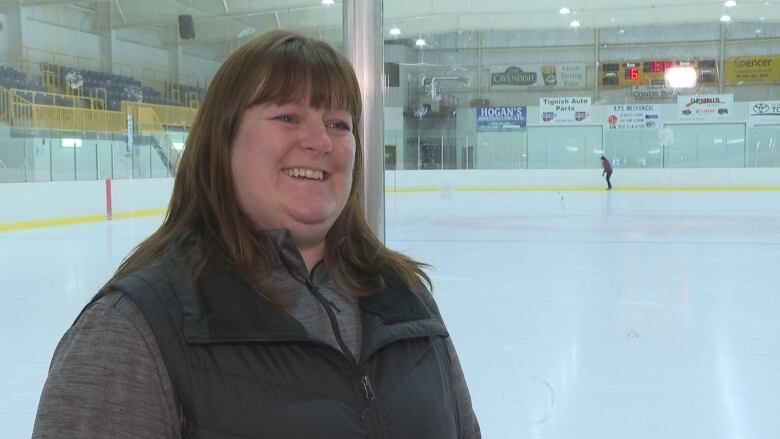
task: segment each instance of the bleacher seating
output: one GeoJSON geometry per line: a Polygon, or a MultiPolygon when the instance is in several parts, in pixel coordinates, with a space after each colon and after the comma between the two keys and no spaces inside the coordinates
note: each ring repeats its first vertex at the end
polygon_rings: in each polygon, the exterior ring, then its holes
{"type": "Polygon", "coordinates": [[[42,84],[37,81],[28,80],[25,74],[10,66],[0,65],[0,85],[7,88],[23,89],[37,91],[41,91],[44,89],[42,84]]]}
{"type": "MultiPolygon", "coordinates": [[[[106,99],[105,110],[120,111],[122,101],[129,101],[172,106],[190,106],[193,98],[198,102],[202,101],[205,91],[203,87],[166,82],[161,86],[169,93],[162,93],[157,89],[144,85],[136,79],[130,76],[64,66],[51,63],[41,63],[41,70],[56,78],[58,86],[51,88],[52,83],[44,80],[51,87],[47,91],[43,82],[28,80],[25,74],[9,66],[0,65],[0,85],[8,89],[27,90],[38,92],[48,92],[89,97],[100,96],[106,99]],[[81,76],[81,87],[77,90],[69,89],[68,74],[77,71],[81,76]],[[173,88],[178,89],[178,99],[171,99],[176,95],[170,92],[173,88]],[[98,92],[99,88],[105,92],[98,92]]],[[[74,100],[63,96],[54,96],[38,93],[17,92],[17,96],[27,99],[41,105],[74,106],[74,100]]],[[[76,101],[79,106],[83,106],[85,101],[76,101]]]]}

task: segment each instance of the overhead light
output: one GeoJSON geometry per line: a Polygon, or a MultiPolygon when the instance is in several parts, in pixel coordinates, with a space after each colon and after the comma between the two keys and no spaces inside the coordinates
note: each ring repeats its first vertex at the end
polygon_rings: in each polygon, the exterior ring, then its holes
{"type": "Polygon", "coordinates": [[[735,0],[728,0],[724,2],[724,6],[728,8],[730,8],[735,7],[737,3],[736,2],[735,0]]]}
{"type": "Polygon", "coordinates": [[[401,30],[397,27],[394,27],[390,29],[389,32],[390,35],[399,35],[401,34],[401,30]]]}
{"type": "Polygon", "coordinates": [[[418,38],[415,43],[417,47],[418,46],[421,47],[426,45],[426,41],[424,39],[420,38],[418,38]]]}
{"type": "Polygon", "coordinates": [[[256,29],[252,27],[250,27],[243,29],[238,35],[237,34],[238,38],[243,38],[255,33],[256,31],[256,29]]]}
{"type": "Polygon", "coordinates": [[[569,25],[573,28],[577,28],[581,26],[581,23],[577,20],[572,20],[569,25]]]}
{"type": "Polygon", "coordinates": [[[723,22],[729,22],[731,21],[731,17],[728,15],[723,15],[720,17],[720,21],[723,22]]]}
{"type": "Polygon", "coordinates": [[[184,149],[184,143],[182,142],[172,142],[173,148],[178,151],[180,151],[184,149]]]}
{"type": "Polygon", "coordinates": [[[570,13],[571,12],[569,8],[567,7],[561,7],[559,10],[559,14],[564,15],[566,15],[570,13]]]}
{"type": "Polygon", "coordinates": [[[692,66],[680,66],[678,67],[670,67],[666,69],[664,76],[664,81],[667,88],[692,88],[696,86],[697,80],[697,72],[692,66]]]}
{"type": "Polygon", "coordinates": [[[334,0],[323,0],[320,2],[324,5],[332,5],[334,4],[334,0]]]}

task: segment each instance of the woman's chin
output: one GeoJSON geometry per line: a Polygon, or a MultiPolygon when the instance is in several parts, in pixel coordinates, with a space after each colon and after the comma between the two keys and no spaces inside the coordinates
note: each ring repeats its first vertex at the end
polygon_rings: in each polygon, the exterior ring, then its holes
{"type": "Polygon", "coordinates": [[[288,229],[296,243],[318,243],[324,239],[333,223],[326,217],[308,217],[306,218],[302,218],[292,224],[289,225],[288,229]]]}

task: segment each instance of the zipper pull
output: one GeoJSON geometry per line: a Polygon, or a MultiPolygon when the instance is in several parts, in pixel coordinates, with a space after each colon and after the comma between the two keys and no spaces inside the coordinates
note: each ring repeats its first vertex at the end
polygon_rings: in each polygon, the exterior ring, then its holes
{"type": "Polygon", "coordinates": [[[361,382],[364,388],[366,397],[369,401],[373,400],[375,397],[370,381],[367,375],[363,375],[365,376],[361,377],[361,382]]]}

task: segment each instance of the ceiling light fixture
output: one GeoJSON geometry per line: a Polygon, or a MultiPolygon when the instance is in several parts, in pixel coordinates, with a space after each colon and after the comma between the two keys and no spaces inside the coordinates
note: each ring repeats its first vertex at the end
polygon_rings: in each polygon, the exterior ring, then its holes
{"type": "Polygon", "coordinates": [[[690,66],[683,66],[679,67],[670,67],[666,69],[664,76],[664,81],[667,88],[692,88],[696,86],[698,76],[696,70],[690,66]]]}
{"type": "Polygon", "coordinates": [[[415,43],[416,46],[421,47],[425,46],[426,45],[426,41],[424,39],[420,38],[418,38],[415,43]]]}
{"type": "Polygon", "coordinates": [[[394,27],[390,29],[389,32],[390,35],[399,35],[401,34],[401,30],[397,27],[394,27]]]}
{"type": "Polygon", "coordinates": [[[724,2],[724,6],[728,8],[732,8],[736,6],[737,4],[735,0],[728,0],[724,2]]]}
{"type": "Polygon", "coordinates": [[[577,20],[572,20],[569,25],[573,28],[577,28],[581,26],[581,23],[577,20]]]}
{"type": "Polygon", "coordinates": [[[572,11],[567,7],[561,7],[559,10],[559,14],[564,15],[566,15],[570,13],[572,11]]]}
{"type": "Polygon", "coordinates": [[[719,20],[722,22],[729,22],[731,21],[731,17],[728,15],[722,15],[719,20]]]}
{"type": "Polygon", "coordinates": [[[323,0],[320,2],[324,5],[332,5],[334,4],[334,0],[323,0]]]}

